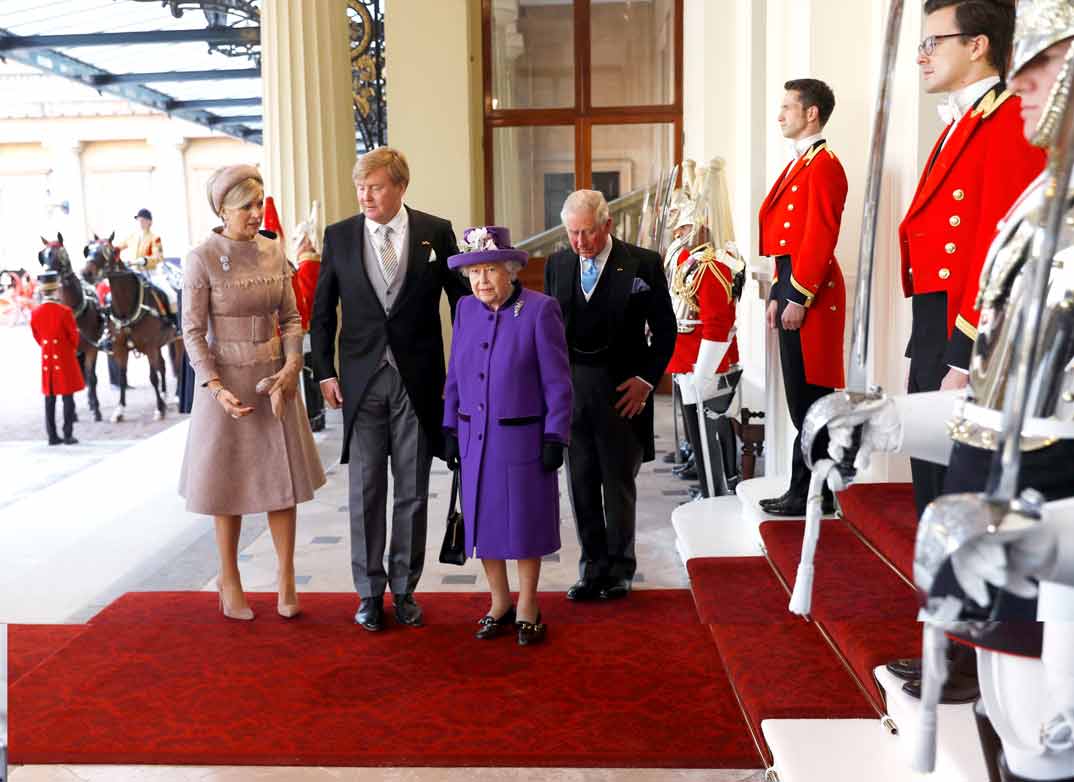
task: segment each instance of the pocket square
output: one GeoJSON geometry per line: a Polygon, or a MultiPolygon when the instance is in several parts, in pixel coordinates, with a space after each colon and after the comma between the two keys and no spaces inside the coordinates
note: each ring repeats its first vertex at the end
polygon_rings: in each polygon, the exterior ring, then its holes
{"type": "Polygon", "coordinates": [[[428,263],[436,262],[438,259],[435,249],[431,247],[428,259],[428,263]]]}
{"type": "Polygon", "coordinates": [[[639,293],[649,291],[651,288],[644,280],[638,277],[635,277],[632,282],[631,294],[639,293]]]}

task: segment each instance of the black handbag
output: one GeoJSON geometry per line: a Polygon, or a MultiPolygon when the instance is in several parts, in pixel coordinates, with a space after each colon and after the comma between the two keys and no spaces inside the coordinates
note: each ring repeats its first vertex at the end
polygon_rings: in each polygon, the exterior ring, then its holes
{"type": "Polygon", "coordinates": [[[459,487],[459,477],[460,469],[455,469],[453,475],[450,502],[447,517],[446,529],[438,560],[443,564],[464,565],[466,561],[465,546],[465,536],[462,513],[456,509],[459,487]]]}

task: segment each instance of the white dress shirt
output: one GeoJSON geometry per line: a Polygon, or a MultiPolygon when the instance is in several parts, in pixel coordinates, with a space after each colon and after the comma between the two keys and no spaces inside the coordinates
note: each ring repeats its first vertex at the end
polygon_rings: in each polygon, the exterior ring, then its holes
{"type": "Polygon", "coordinates": [[[806,154],[814,144],[824,138],[824,133],[817,133],[794,142],[794,153],[796,161],[806,154]]]}

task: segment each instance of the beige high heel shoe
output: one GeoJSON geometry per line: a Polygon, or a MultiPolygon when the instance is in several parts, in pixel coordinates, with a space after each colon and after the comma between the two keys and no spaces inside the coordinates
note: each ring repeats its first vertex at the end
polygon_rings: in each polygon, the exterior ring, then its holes
{"type": "Polygon", "coordinates": [[[297,592],[292,585],[292,589],[295,595],[293,603],[287,603],[283,601],[282,593],[278,593],[277,611],[280,616],[286,619],[290,619],[299,615],[302,612],[298,602],[297,592]]]}
{"type": "Polygon", "coordinates": [[[218,582],[218,602],[220,610],[225,617],[232,620],[249,621],[255,618],[253,611],[248,607],[238,610],[233,610],[228,607],[223,598],[222,585],[218,582]]]}

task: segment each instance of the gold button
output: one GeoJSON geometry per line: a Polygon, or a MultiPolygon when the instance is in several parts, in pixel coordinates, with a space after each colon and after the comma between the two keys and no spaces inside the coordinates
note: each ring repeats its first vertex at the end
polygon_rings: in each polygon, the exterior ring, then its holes
{"type": "Polygon", "coordinates": [[[795,185],[791,187],[792,192],[796,192],[798,191],[798,187],[799,186],[795,185]]]}
{"type": "Polygon", "coordinates": [[[787,242],[786,241],[781,239],[779,243],[781,247],[782,246],[785,246],[787,242]]]}
{"type": "Polygon", "coordinates": [[[837,306],[835,305],[831,305],[830,308],[831,311],[837,311],[837,306]]]}
{"type": "Polygon", "coordinates": [[[787,208],[789,211],[793,211],[795,207],[793,203],[790,204],[789,203],[787,208]]]}
{"type": "Polygon", "coordinates": [[[834,281],[830,281],[827,283],[827,287],[831,288],[834,287],[834,281]]]}
{"type": "Polygon", "coordinates": [[[957,248],[954,242],[947,242],[944,247],[946,254],[953,254],[957,248]]]}
{"type": "Polygon", "coordinates": [[[954,215],[949,218],[949,224],[953,227],[958,227],[961,221],[959,215],[954,215]]]}
{"type": "Polygon", "coordinates": [[[956,201],[960,201],[964,199],[965,195],[964,191],[960,188],[953,191],[952,196],[956,201]]]}
{"type": "Polygon", "coordinates": [[[791,223],[790,222],[786,222],[782,225],[785,229],[789,229],[791,227],[791,223]]]}
{"type": "Polygon", "coordinates": [[[1069,403],[1074,401],[1074,393],[1070,392],[1071,391],[1067,391],[1062,394],[1062,401],[1069,403]]]}
{"type": "Polygon", "coordinates": [[[947,280],[950,276],[950,270],[946,268],[941,268],[938,273],[938,276],[942,279],[947,280]]]}

